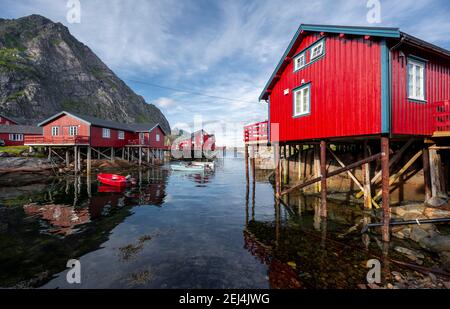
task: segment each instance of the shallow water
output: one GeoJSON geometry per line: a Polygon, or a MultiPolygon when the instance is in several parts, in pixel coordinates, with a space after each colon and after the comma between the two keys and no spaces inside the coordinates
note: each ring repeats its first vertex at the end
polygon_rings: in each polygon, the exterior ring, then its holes
{"type": "MultiPolygon", "coordinates": [[[[92,288],[354,288],[366,280],[366,260],[373,258],[402,258],[393,251],[383,247],[375,235],[361,235],[358,229],[342,236],[354,224],[371,218],[354,206],[329,203],[329,217],[326,222],[319,217],[319,200],[312,197],[292,196],[285,200],[286,205],[275,203],[273,187],[258,174],[260,181],[246,185],[243,159],[226,158],[218,161],[216,172],[203,175],[192,175],[170,171],[166,168],[142,171],[134,174],[140,181],[137,187],[121,192],[107,192],[93,180],[77,178],[60,178],[50,183],[38,186],[34,192],[26,191],[0,197],[0,287],[92,288]],[[82,284],[68,284],[66,280],[68,259],[80,259],[82,284]]],[[[385,262],[383,270],[385,274],[399,268],[395,264],[385,262]]]]}

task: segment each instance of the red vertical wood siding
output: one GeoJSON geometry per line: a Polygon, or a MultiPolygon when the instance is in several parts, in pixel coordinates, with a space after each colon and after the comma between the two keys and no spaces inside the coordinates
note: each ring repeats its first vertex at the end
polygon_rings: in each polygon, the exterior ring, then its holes
{"type": "Polygon", "coordinates": [[[103,127],[92,126],[90,131],[91,141],[91,146],[96,147],[123,147],[128,144],[130,140],[139,139],[139,134],[127,131],[125,131],[125,139],[121,140],[118,135],[120,130],[114,129],[110,129],[110,138],[103,138],[103,127]]]}
{"type": "Polygon", "coordinates": [[[450,99],[450,63],[435,56],[416,50],[409,48],[401,49],[403,57],[400,56],[400,50],[392,52],[392,133],[398,135],[432,135],[434,130],[432,118],[433,108],[433,103],[450,99]],[[416,102],[408,100],[408,85],[407,56],[412,55],[428,60],[426,64],[426,74],[425,78],[426,82],[426,102],[416,102]]]}
{"type": "Polygon", "coordinates": [[[43,126],[43,133],[44,137],[48,138],[52,138],[52,127],[56,126],[59,127],[59,136],[70,136],[69,131],[69,126],[78,126],[78,136],[90,136],[90,125],[85,122],[78,119],[69,115],[61,115],[61,116],[49,122],[43,126]]]}
{"type": "Polygon", "coordinates": [[[164,148],[164,144],[165,136],[164,132],[161,130],[159,126],[155,127],[150,133],[147,133],[149,137],[148,145],[153,148],[164,148]],[[160,140],[158,141],[156,141],[156,135],[159,134],[160,138],[160,140]]]}
{"type": "MultiPolygon", "coordinates": [[[[337,35],[330,35],[325,38],[325,56],[297,72],[293,72],[294,60],[290,61],[275,85],[270,96],[270,123],[279,123],[280,141],[285,142],[289,141],[376,134],[381,133],[381,51],[379,42],[365,39],[361,37],[349,37],[341,38],[337,35]],[[310,92],[311,103],[309,115],[293,118],[293,89],[302,85],[302,79],[306,83],[311,83],[310,92]],[[289,95],[284,95],[284,89],[289,89],[289,95]]],[[[295,52],[290,54],[295,55],[310,46],[321,38],[319,34],[310,34],[303,37],[295,52]]],[[[309,50],[306,56],[309,63],[309,50]]]]}
{"type": "Polygon", "coordinates": [[[5,146],[20,146],[24,145],[24,141],[27,136],[41,136],[38,134],[23,134],[23,140],[21,141],[11,141],[9,138],[9,133],[0,133],[0,139],[4,140],[5,144],[5,146]]]}

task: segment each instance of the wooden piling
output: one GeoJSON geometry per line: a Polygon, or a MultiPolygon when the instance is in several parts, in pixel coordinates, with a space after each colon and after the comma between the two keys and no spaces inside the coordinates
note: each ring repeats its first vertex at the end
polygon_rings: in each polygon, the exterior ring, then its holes
{"type": "Polygon", "coordinates": [[[111,162],[114,162],[115,158],[115,156],[114,147],[111,147],[111,162]]]}
{"type": "MultiPolygon", "coordinates": [[[[372,199],[371,188],[370,167],[370,163],[367,163],[362,166],[363,176],[364,199],[364,208],[367,209],[371,209],[372,207],[372,199]]],[[[368,143],[366,139],[363,145],[364,149],[363,150],[364,158],[367,158],[369,155],[368,147],[368,143]]]]}
{"type": "Polygon", "coordinates": [[[424,147],[422,155],[423,159],[423,165],[424,183],[425,197],[425,201],[428,201],[432,196],[431,182],[430,175],[430,160],[429,151],[428,147],[424,147]]]}
{"type": "Polygon", "coordinates": [[[69,151],[67,148],[65,152],[65,156],[66,160],[65,158],[66,167],[68,168],[70,165],[70,156],[69,151]]]}
{"type": "Polygon", "coordinates": [[[91,148],[89,145],[87,148],[87,172],[88,178],[91,172],[91,148]]]}
{"type": "Polygon", "coordinates": [[[248,156],[249,158],[248,151],[248,147],[247,143],[244,148],[244,155],[245,167],[246,179],[247,187],[249,184],[249,169],[248,156]]]}
{"type": "Polygon", "coordinates": [[[326,154],[327,150],[326,143],[323,139],[320,143],[320,164],[321,186],[321,217],[327,217],[327,177],[326,154]]]}
{"type": "MultiPolygon", "coordinates": [[[[320,177],[320,149],[319,145],[314,145],[314,155],[313,162],[314,176],[316,177],[320,177]]],[[[321,183],[319,182],[317,182],[315,186],[315,192],[317,193],[321,191],[321,183]]]]}
{"type": "Polygon", "coordinates": [[[278,144],[276,142],[273,147],[274,149],[275,169],[275,182],[276,196],[277,198],[280,197],[281,192],[280,166],[280,148],[278,144]]]}
{"type": "Polygon", "coordinates": [[[78,171],[78,150],[77,146],[74,146],[74,172],[77,173],[78,171]]]}
{"type": "Polygon", "coordinates": [[[389,171],[389,157],[390,153],[389,144],[389,138],[382,136],[381,139],[381,152],[382,154],[381,159],[382,181],[382,198],[383,216],[382,239],[384,242],[388,242],[390,239],[390,233],[389,229],[390,221],[390,205],[389,178],[390,180],[389,171]]]}
{"type": "Polygon", "coordinates": [[[51,159],[52,149],[49,145],[48,150],[48,159],[50,162],[51,159]]]}
{"type": "Polygon", "coordinates": [[[139,155],[139,166],[143,165],[142,164],[142,148],[140,147],[138,147],[139,155]]]}
{"type": "Polygon", "coordinates": [[[448,196],[443,188],[444,186],[442,181],[443,177],[442,173],[443,174],[441,158],[440,154],[436,148],[430,147],[429,150],[430,172],[432,197],[440,197],[442,198],[448,196]]]}

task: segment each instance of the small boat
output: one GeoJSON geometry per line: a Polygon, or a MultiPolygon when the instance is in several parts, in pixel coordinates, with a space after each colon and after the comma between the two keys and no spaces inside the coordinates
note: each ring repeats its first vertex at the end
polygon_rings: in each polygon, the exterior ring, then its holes
{"type": "Polygon", "coordinates": [[[204,166],[199,166],[183,164],[172,164],[171,167],[172,170],[175,171],[194,172],[204,172],[205,169],[204,166]]]}
{"type": "Polygon", "coordinates": [[[124,187],[127,185],[129,178],[128,178],[124,176],[113,174],[107,174],[101,173],[103,174],[98,174],[97,177],[98,181],[102,183],[103,184],[115,187],[124,187]]]}
{"type": "Polygon", "coordinates": [[[211,170],[214,170],[215,166],[215,163],[213,162],[199,162],[193,161],[191,164],[195,166],[202,166],[211,170]]]}

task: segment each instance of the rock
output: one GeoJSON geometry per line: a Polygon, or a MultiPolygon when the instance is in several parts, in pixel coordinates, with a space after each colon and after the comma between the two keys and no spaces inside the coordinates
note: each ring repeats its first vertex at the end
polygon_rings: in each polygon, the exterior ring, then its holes
{"type": "Polygon", "coordinates": [[[424,210],[424,214],[427,218],[431,219],[440,218],[446,218],[450,217],[450,211],[448,210],[443,210],[435,208],[427,208],[424,210]]]}
{"type": "Polygon", "coordinates": [[[432,197],[426,201],[426,204],[433,207],[439,207],[444,205],[447,204],[447,200],[443,198],[437,197],[432,197]]]}
{"type": "Polygon", "coordinates": [[[442,283],[444,284],[442,285],[444,285],[446,289],[450,289],[450,281],[446,281],[442,283]]]}
{"type": "Polygon", "coordinates": [[[423,205],[409,205],[405,206],[400,206],[391,208],[391,209],[392,214],[394,214],[400,217],[402,217],[406,215],[407,214],[412,214],[421,215],[423,212],[425,208],[425,206],[423,205]]]}
{"type": "Polygon", "coordinates": [[[416,261],[419,259],[423,259],[424,257],[424,255],[420,253],[410,249],[402,247],[395,247],[395,250],[403,254],[410,259],[414,261],[416,261]]]}
{"type": "Polygon", "coordinates": [[[424,238],[429,236],[428,232],[424,230],[421,226],[416,226],[418,225],[411,227],[411,232],[410,237],[411,239],[417,242],[419,242],[424,238]]]}
{"type": "MultiPolygon", "coordinates": [[[[447,271],[450,271],[450,252],[443,252],[439,254],[442,263],[442,267],[447,271]]],[[[444,285],[448,288],[446,284],[447,283],[448,285],[448,282],[444,282],[444,285]]]]}
{"type": "Polygon", "coordinates": [[[9,157],[9,154],[5,152],[0,152],[0,157],[9,157]]]}
{"type": "Polygon", "coordinates": [[[432,237],[429,236],[421,239],[419,242],[421,246],[426,248],[436,253],[440,253],[448,251],[450,251],[450,237],[437,234],[438,235],[436,235],[432,237]]]}
{"type": "Polygon", "coordinates": [[[421,213],[420,214],[414,213],[407,213],[401,218],[406,221],[414,220],[418,219],[417,220],[429,219],[426,216],[421,213]]]}

